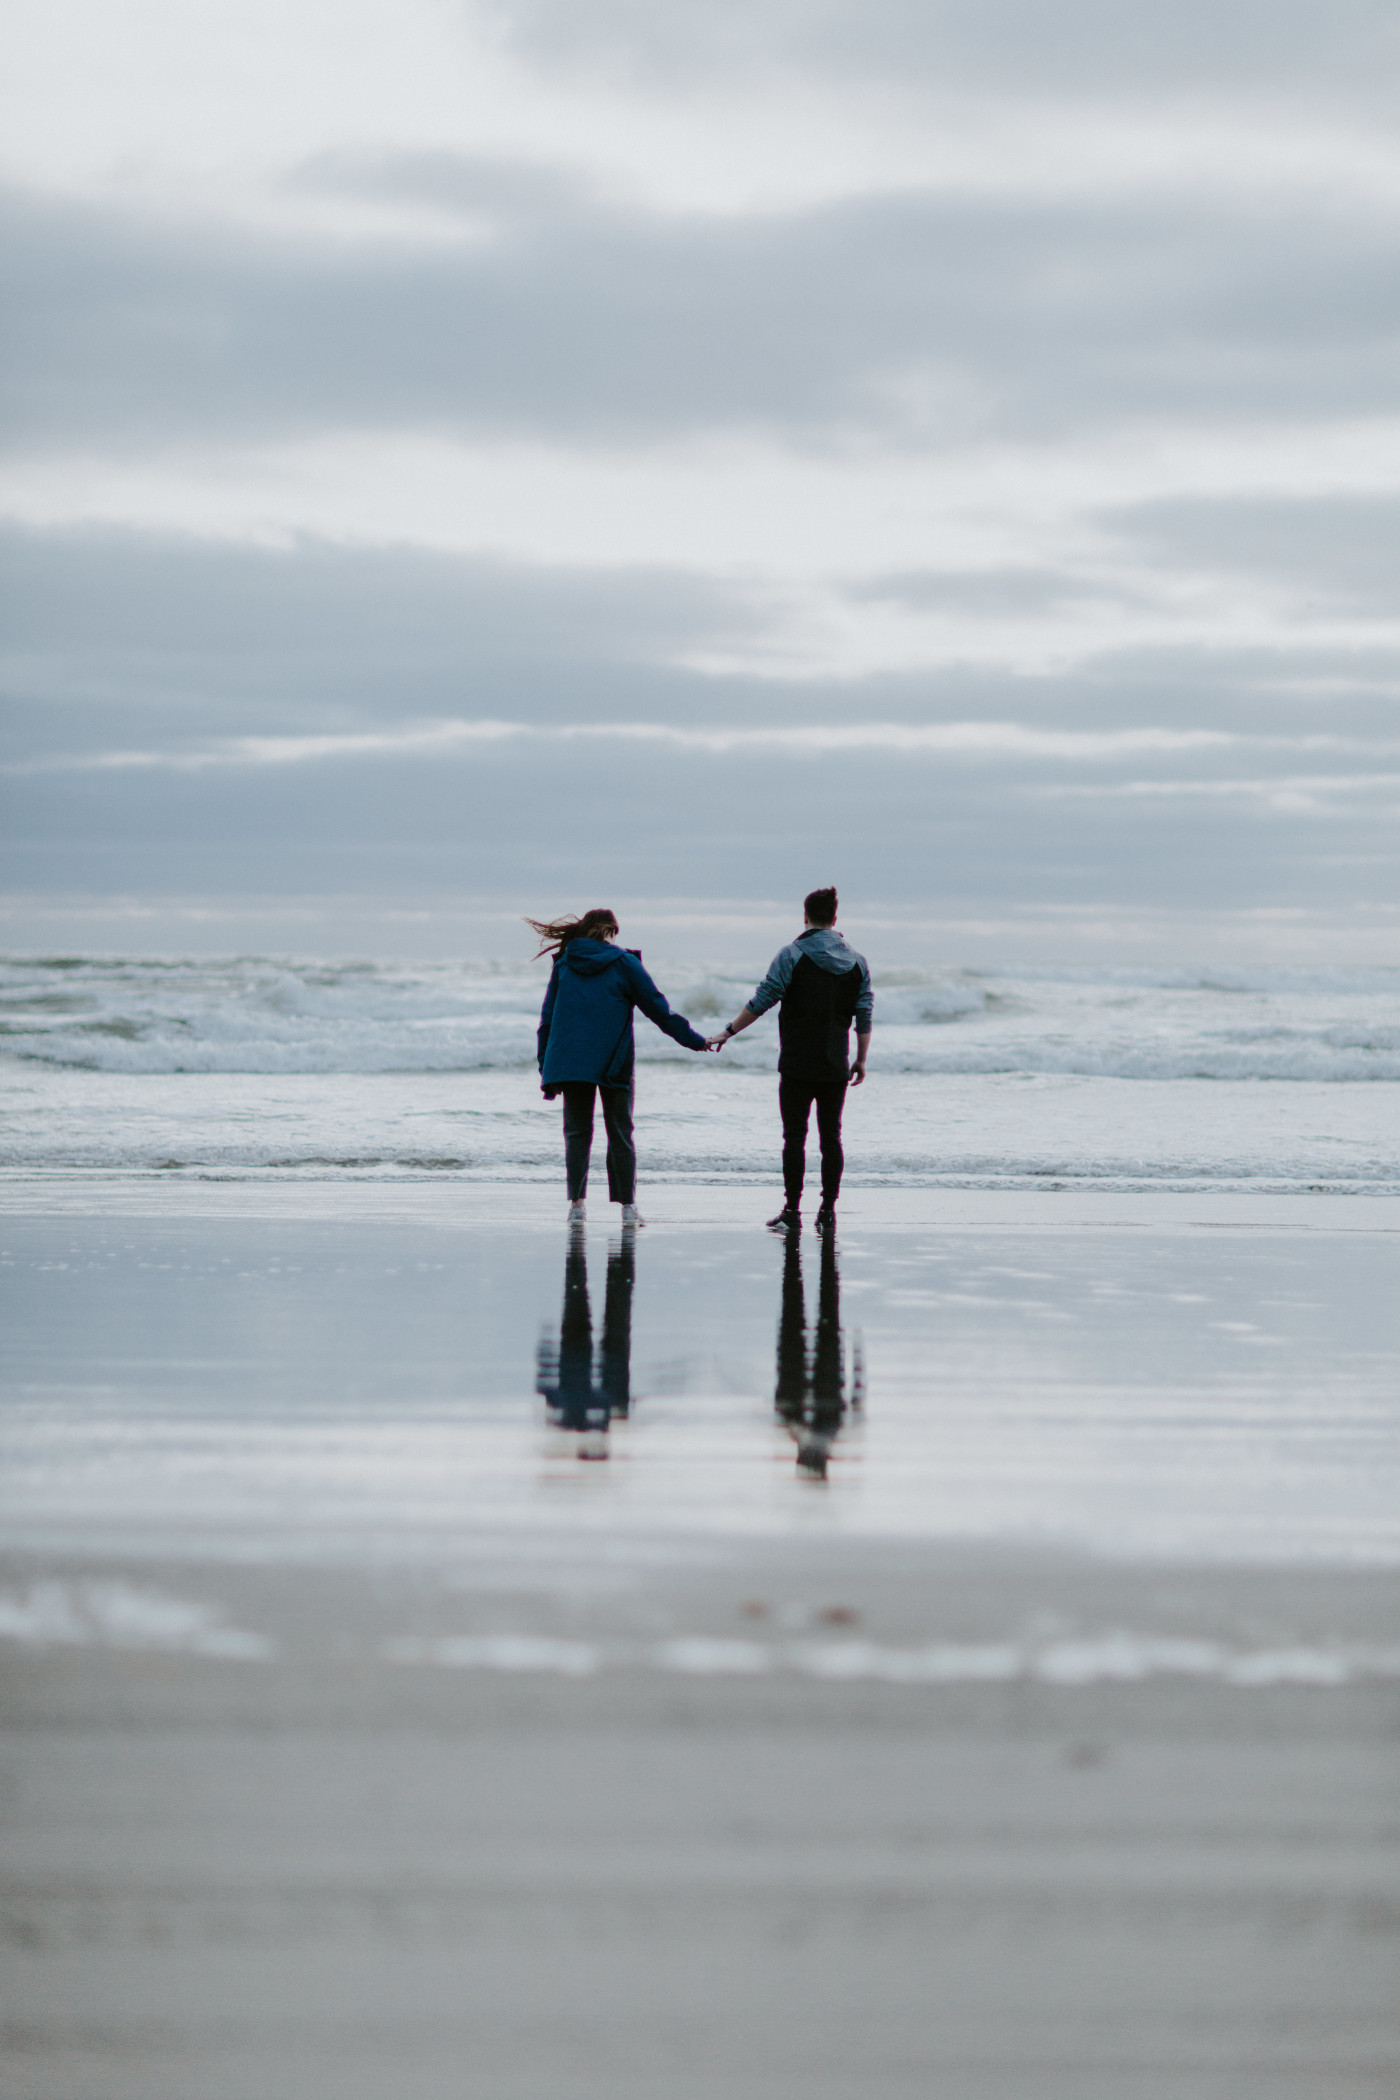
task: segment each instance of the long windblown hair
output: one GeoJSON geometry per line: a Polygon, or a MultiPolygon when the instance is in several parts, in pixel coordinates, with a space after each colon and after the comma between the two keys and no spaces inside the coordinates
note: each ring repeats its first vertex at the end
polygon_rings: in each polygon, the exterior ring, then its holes
{"type": "Polygon", "coordinates": [[[580,915],[565,915],[551,921],[540,921],[526,917],[525,922],[542,942],[535,959],[549,952],[558,961],[570,942],[579,938],[605,938],[616,934],[618,927],[617,915],[609,908],[593,908],[580,915]]]}

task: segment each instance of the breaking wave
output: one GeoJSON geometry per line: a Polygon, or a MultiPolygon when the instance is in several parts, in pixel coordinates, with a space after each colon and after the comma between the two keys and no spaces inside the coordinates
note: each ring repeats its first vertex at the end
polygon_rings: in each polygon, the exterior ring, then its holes
{"type": "MultiPolygon", "coordinates": [[[[235,1073],[287,1074],[418,1073],[527,1068],[532,1064],[544,966],[315,962],[246,957],[217,961],[42,957],[0,961],[0,1052],[39,1063],[118,1074],[235,1073]]],[[[970,1075],[1020,1072],[1139,1079],[1382,1081],[1400,1080],[1400,970],[1225,975],[895,969],[875,972],[877,1061],[886,1070],[970,1075]]],[[[737,1013],[754,985],[751,974],[691,965],[656,971],[672,1003],[703,1029],[737,1013]]],[[[776,1065],[776,1028],[768,1021],[725,1050],[727,1061],[762,1070],[776,1065]]],[[[689,1058],[643,1023],[638,1029],[638,1056],[651,1063],[689,1058]]]]}

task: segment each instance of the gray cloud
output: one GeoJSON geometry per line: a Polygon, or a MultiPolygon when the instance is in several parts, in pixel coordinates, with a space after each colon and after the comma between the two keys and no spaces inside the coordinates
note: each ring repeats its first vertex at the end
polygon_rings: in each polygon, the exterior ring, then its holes
{"type": "MultiPolygon", "coordinates": [[[[1009,565],[1001,570],[968,572],[952,570],[905,571],[862,580],[847,587],[846,596],[855,602],[892,603],[918,611],[949,611],[1001,616],[1014,619],[1051,613],[1064,607],[1067,601],[1084,596],[1084,585],[1069,573],[1009,565]]],[[[1097,594],[1104,599],[1124,603],[1128,593],[1105,587],[1097,594]]]]}
{"type": "Polygon", "coordinates": [[[1102,520],[1120,532],[1126,542],[1156,560],[1245,577],[1266,578],[1296,591],[1304,603],[1360,614],[1400,614],[1400,496],[1339,497],[1265,501],[1233,498],[1146,503],[1105,514],[1102,520]]]}
{"type": "Polygon", "coordinates": [[[568,715],[646,714],[661,719],[702,706],[706,682],[664,669],[668,658],[700,641],[719,645],[751,636],[756,616],[740,597],[701,578],[667,574],[554,571],[407,549],[349,549],[310,542],[288,551],[214,545],[176,536],[97,530],[34,533],[0,530],[8,602],[0,674],[12,758],[127,741],[273,732],[327,732],[462,712],[547,722],[568,715]]]}
{"type": "Polygon", "coordinates": [[[391,198],[419,197],[495,227],[487,241],[418,245],[263,237],[50,199],[11,196],[5,241],[11,278],[0,387],[12,447],[143,446],[274,438],[328,429],[405,427],[618,441],[750,426],[813,444],[861,431],[909,443],[1058,435],[1127,420],[1379,413],[1392,407],[1400,304],[1390,225],[1383,218],[1178,204],[1057,205],[886,196],[759,220],[666,219],[608,205],[535,172],[438,156],[376,163],[318,162],[302,179],[391,198]]]}
{"type": "Polygon", "coordinates": [[[486,748],[453,762],[419,757],[266,770],[50,775],[8,784],[3,871],[9,888],[157,894],[341,890],[390,897],[455,893],[553,897],[571,894],[582,870],[624,894],[780,895],[813,856],[864,897],[909,903],[931,895],[1072,905],[1103,897],[1107,867],[1118,904],[1227,908],[1264,904],[1336,907],[1390,893],[1396,864],[1395,817],[1400,788],[1278,802],[1234,760],[1232,783],[1212,760],[1220,792],[1201,792],[1207,776],[1186,763],[1115,770],[1091,784],[1084,770],[937,758],[893,764],[880,752],[728,755],[549,744],[535,741],[486,748]],[[1191,792],[1142,794],[1135,783],[1191,785],[1191,792]]]}
{"type": "Polygon", "coordinates": [[[176,757],[214,751],[220,763],[191,773],[151,765],[32,773],[2,779],[5,883],[16,889],[102,892],[349,891],[389,898],[473,894],[567,897],[582,870],[620,894],[782,895],[792,867],[817,853],[865,897],[1016,900],[1075,906],[1111,891],[1120,905],[1337,908],[1390,894],[1397,866],[1394,666],[1377,657],[1146,652],[1058,680],[964,673],[805,685],[701,678],[666,666],[667,649],[745,617],[728,595],[687,579],[556,574],[412,553],[308,546],[278,553],[115,534],[11,534],[5,563],[18,589],[7,679],[14,754],[53,762],[123,751],[176,757]],[[823,731],[877,724],[1023,723],[1031,735],[921,748],[832,748],[823,731]],[[731,747],[556,734],[560,725],[617,722],[786,732],[786,744],[731,747]],[[294,764],[253,763],[217,740],[349,731],[380,734],[375,749],[316,750],[294,764]],[[398,728],[462,714],[504,717],[536,731],[507,741],[396,747],[398,728]],[[1162,726],[1211,731],[1213,742],[1133,736],[1162,726]]]}
{"type": "Polygon", "coordinates": [[[1179,0],[1172,6],[1133,5],[1131,0],[1072,0],[1050,7],[1041,0],[666,0],[497,0],[490,12],[534,63],[603,65],[673,82],[760,69],[918,80],[937,89],[976,87],[1083,98],[1103,92],[1155,95],[1196,89],[1305,94],[1310,101],[1331,95],[1388,106],[1400,47],[1400,23],[1385,0],[1179,0]]]}
{"type": "MultiPolygon", "coordinates": [[[[123,748],[178,750],[221,737],[359,732],[465,715],[536,724],[618,720],[710,728],[1011,720],[1063,731],[1171,727],[1380,739],[1396,735],[1396,654],[1376,648],[1213,650],[1182,647],[1123,652],[1066,676],[1031,678],[973,668],[804,683],[735,675],[716,680],[677,666],[681,652],[753,640],[763,615],[739,590],[687,574],[561,570],[403,549],[352,549],[309,541],[287,551],[249,548],[129,531],[10,532],[0,533],[7,602],[0,682],[11,763],[123,748]]],[[[1288,585],[1314,574],[1345,603],[1392,583],[1376,553],[1388,506],[1310,504],[1263,506],[1147,506],[1112,514],[1124,544],[1155,559],[1161,574],[1251,558],[1288,585]],[[1356,549],[1354,575],[1343,555],[1349,532],[1356,549]]],[[[1076,587],[1061,571],[1013,570],[970,576],[926,571],[874,580],[849,595],[1016,618],[1054,606],[1076,587]]]]}

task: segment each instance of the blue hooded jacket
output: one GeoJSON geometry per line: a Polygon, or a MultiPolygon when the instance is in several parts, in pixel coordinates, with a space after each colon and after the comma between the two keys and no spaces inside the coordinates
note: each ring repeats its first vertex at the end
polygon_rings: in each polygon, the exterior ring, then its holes
{"type": "Polygon", "coordinates": [[[634,1060],[633,1009],[638,1008],[667,1035],[692,1050],[703,1051],[706,1042],[681,1015],[676,1015],[644,969],[638,953],[587,937],[571,940],[554,966],[542,1008],[538,1037],[538,1059],[544,1093],[551,1098],[565,1082],[583,1082],[622,1087],[632,1083],[634,1060]]]}

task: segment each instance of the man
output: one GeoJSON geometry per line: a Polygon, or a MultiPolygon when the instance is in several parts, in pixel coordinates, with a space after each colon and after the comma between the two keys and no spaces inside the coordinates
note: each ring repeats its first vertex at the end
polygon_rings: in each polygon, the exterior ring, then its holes
{"type": "Polygon", "coordinates": [[[783,1127],[784,1208],[769,1223],[771,1230],[800,1231],[800,1205],[805,1176],[806,1141],[811,1109],[816,1106],[822,1170],[822,1199],[815,1223],[819,1233],[832,1231],[844,1162],[841,1140],[841,1122],[847,1086],[863,1084],[872,1030],[873,1001],[868,963],[836,932],[837,891],[832,887],[812,891],[804,901],[804,932],[778,954],[746,1008],[706,1046],[717,1050],[780,1002],[779,1101],[783,1127]],[[849,1063],[849,1028],[853,1019],[857,1030],[857,1059],[849,1063]]]}

